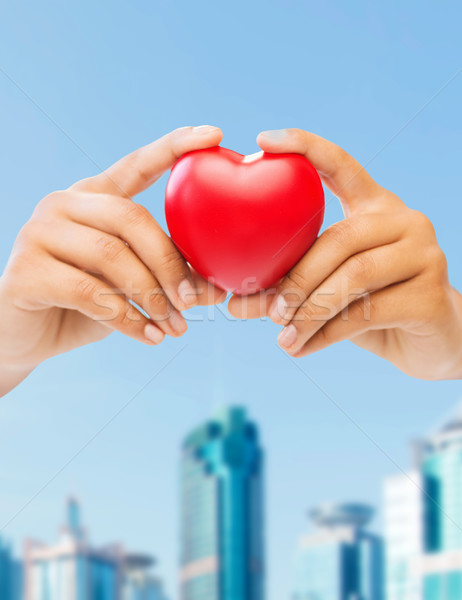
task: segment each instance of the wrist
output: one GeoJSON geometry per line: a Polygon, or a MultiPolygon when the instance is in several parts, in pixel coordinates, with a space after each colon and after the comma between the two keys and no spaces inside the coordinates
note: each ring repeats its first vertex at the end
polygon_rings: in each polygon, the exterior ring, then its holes
{"type": "Polygon", "coordinates": [[[19,384],[30,374],[34,367],[13,367],[2,363],[0,366],[0,397],[6,394],[19,384]]]}
{"type": "Polygon", "coordinates": [[[40,362],[37,358],[25,352],[25,341],[28,337],[26,333],[27,329],[20,326],[22,316],[12,304],[4,282],[4,276],[0,276],[0,283],[0,396],[6,394],[30,374],[40,362]]]}
{"type": "Polygon", "coordinates": [[[462,379],[462,296],[455,288],[451,288],[453,300],[456,311],[456,323],[454,329],[456,336],[456,345],[457,351],[455,356],[454,367],[449,377],[451,379],[462,379]]]}

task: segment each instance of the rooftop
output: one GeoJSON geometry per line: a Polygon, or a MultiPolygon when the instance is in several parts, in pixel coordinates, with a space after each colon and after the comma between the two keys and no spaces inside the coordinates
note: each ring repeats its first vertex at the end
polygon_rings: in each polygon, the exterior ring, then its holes
{"type": "Polygon", "coordinates": [[[255,432],[256,428],[251,422],[247,421],[247,417],[245,408],[237,406],[231,406],[220,409],[217,413],[215,417],[193,429],[185,439],[182,446],[186,450],[199,447],[213,439],[225,437],[232,433],[236,433],[240,431],[246,432],[247,435],[255,432]]]}
{"type": "Polygon", "coordinates": [[[310,511],[309,515],[317,526],[332,528],[349,526],[358,529],[365,527],[371,519],[374,513],[374,509],[368,505],[357,503],[344,503],[340,504],[328,503],[315,508],[310,511]]]}

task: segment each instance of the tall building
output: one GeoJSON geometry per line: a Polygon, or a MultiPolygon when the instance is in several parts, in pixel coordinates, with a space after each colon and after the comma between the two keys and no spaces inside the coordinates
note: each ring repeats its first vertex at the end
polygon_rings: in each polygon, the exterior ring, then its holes
{"type": "Polygon", "coordinates": [[[422,575],[424,600],[460,600],[462,596],[462,415],[459,413],[434,435],[421,442],[421,470],[423,481],[423,509],[424,519],[423,538],[424,554],[418,569],[422,575]]]}
{"type": "Polygon", "coordinates": [[[76,500],[72,498],[68,500],[66,524],[61,530],[58,543],[51,547],[31,540],[26,541],[24,554],[25,576],[25,600],[120,600],[118,591],[120,586],[122,553],[120,548],[116,546],[99,549],[91,548],[86,533],[80,522],[80,509],[76,500]]]}
{"type": "Polygon", "coordinates": [[[199,426],[184,440],[181,470],[181,504],[182,508],[181,539],[181,600],[263,600],[264,588],[263,509],[263,456],[256,425],[248,420],[244,408],[231,407],[223,410],[213,419],[199,426]]]}
{"type": "Polygon", "coordinates": [[[384,520],[386,579],[386,600],[422,600],[422,584],[421,577],[416,568],[416,564],[423,552],[423,512],[422,477],[420,472],[416,470],[405,474],[396,475],[386,479],[384,489],[384,520]]]}
{"type": "Polygon", "coordinates": [[[155,560],[148,556],[137,554],[126,554],[121,545],[115,544],[101,548],[94,548],[89,542],[87,534],[81,524],[80,509],[78,502],[72,498],[67,503],[66,525],[61,528],[59,540],[55,545],[50,546],[30,540],[26,541],[24,554],[25,576],[25,600],[166,600],[159,580],[152,575],[151,570],[155,560]]]}
{"type": "Polygon", "coordinates": [[[6,543],[0,537],[0,600],[22,600],[22,563],[14,558],[10,545],[6,543]]]}
{"type": "Polygon", "coordinates": [[[386,600],[462,600],[462,415],[459,408],[459,413],[435,433],[420,441],[416,446],[418,450],[415,461],[415,472],[405,476],[390,478],[385,486],[386,519],[387,569],[386,573],[388,596],[386,600]]]}
{"type": "Polygon", "coordinates": [[[383,546],[381,538],[365,530],[365,527],[373,515],[373,511],[370,507],[360,504],[328,504],[311,511],[310,515],[318,530],[301,538],[295,557],[291,600],[383,600],[383,546]]]}

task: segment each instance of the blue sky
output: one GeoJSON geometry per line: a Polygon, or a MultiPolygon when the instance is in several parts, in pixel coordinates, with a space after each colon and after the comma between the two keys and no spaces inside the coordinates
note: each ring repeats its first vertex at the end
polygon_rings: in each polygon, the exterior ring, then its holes
{"type": "MultiPolygon", "coordinates": [[[[256,152],[255,136],[260,130],[291,126],[308,129],[339,143],[369,168],[372,175],[413,207],[425,212],[434,222],[440,244],[447,253],[453,285],[462,289],[460,254],[461,193],[460,188],[462,74],[430,101],[462,66],[460,39],[461,3],[401,2],[315,2],[298,0],[215,3],[201,1],[38,3],[27,0],[0,8],[0,199],[0,262],[4,265],[17,232],[42,196],[98,171],[132,150],[181,125],[210,123],[223,127],[223,145],[243,153],[256,152]]],[[[212,320],[194,321],[183,340],[168,340],[158,348],[144,347],[117,334],[98,344],[49,361],[0,402],[0,519],[9,525],[2,532],[19,546],[25,534],[51,541],[62,518],[64,496],[73,491],[82,498],[87,524],[96,543],[120,539],[132,548],[156,553],[171,596],[175,593],[178,546],[178,463],[180,442],[186,431],[223,403],[244,403],[260,425],[267,454],[267,539],[270,600],[287,597],[291,555],[298,537],[307,529],[306,509],[324,500],[358,499],[380,506],[383,477],[398,471],[390,458],[404,468],[409,467],[409,440],[433,428],[461,397],[461,382],[428,383],[411,379],[384,362],[346,342],[299,362],[327,395],[322,394],[275,346],[278,328],[271,323],[231,321],[224,305],[212,320]],[[17,517],[13,517],[146,382],[184,346],[181,352],[17,517]],[[331,397],[385,450],[381,453],[327,397],[331,397]]],[[[162,224],[165,178],[140,198],[162,224]]],[[[342,218],[337,200],[328,202],[325,227],[342,218]]],[[[206,309],[193,309],[193,318],[207,317],[206,309]]]]}

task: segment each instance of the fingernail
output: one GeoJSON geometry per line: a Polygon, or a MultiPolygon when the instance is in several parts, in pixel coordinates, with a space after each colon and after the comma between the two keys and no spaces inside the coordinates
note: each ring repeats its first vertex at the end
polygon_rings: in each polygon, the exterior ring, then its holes
{"type": "Polygon", "coordinates": [[[287,304],[283,295],[279,295],[273,302],[269,312],[270,319],[276,322],[278,322],[285,319],[287,314],[287,308],[288,310],[287,304]]]}
{"type": "Polygon", "coordinates": [[[283,328],[278,337],[278,342],[281,347],[288,348],[294,344],[297,338],[297,332],[295,326],[291,324],[283,328]]]}
{"type": "Polygon", "coordinates": [[[160,329],[155,326],[151,324],[147,324],[144,330],[144,334],[147,340],[155,344],[159,344],[164,338],[164,333],[160,329]]]}
{"type": "Polygon", "coordinates": [[[178,286],[178,294],[183,303],[187,306],[191,306],[197,303],[197,295],[191,283],[188,279],[184,279],[178,286]]]}
{"type": "Polygon", "coordinates": [[[260,136],[261,135],[276,141],[278,141],[282,139],[287,136],[289,130],[285,129],[281,129],[279,130],[270,130],[261,132],[260,136]]]}
{"type": "Polygon", "coordinates": [[[208,134],[218,129],[217,127],[208,125],[203,125],[199,126],[193,127],[192,132],[195,133],[204,134],[208,134]]]}
{"type": "Polygon", "coordinates": [[[176,333],[180,334],[184,333],[187,329],[187,325],[185,320],[183,316],[177,311],[173,311],[169,319],[169,323],[172,328],[176,333]]]}

